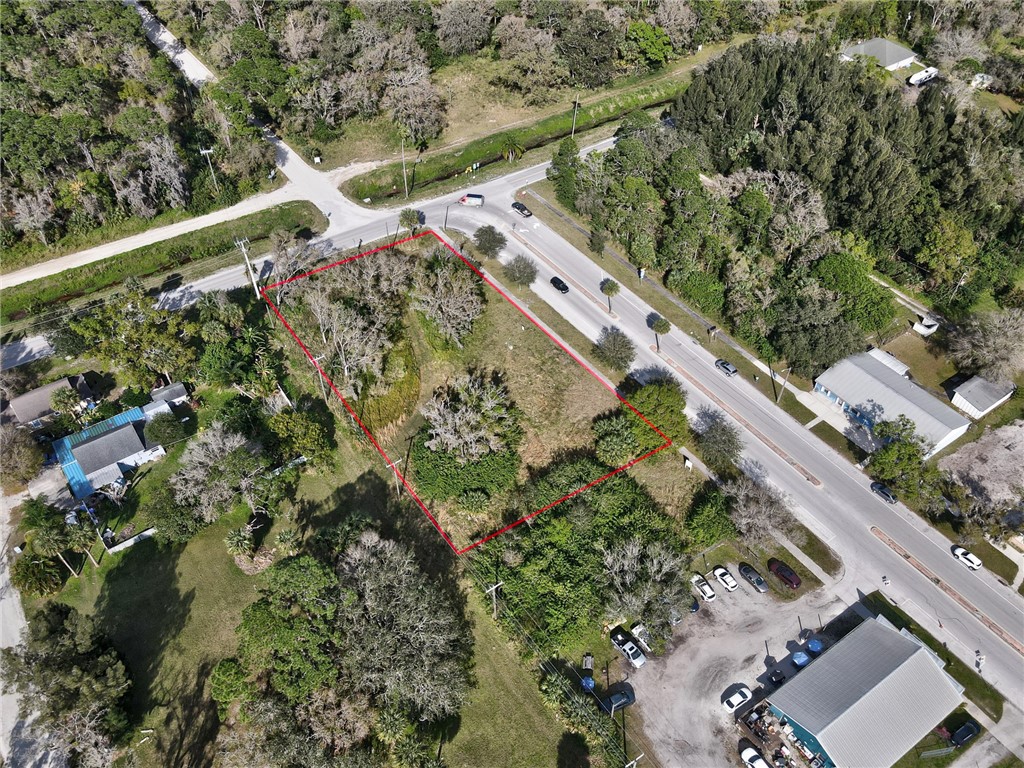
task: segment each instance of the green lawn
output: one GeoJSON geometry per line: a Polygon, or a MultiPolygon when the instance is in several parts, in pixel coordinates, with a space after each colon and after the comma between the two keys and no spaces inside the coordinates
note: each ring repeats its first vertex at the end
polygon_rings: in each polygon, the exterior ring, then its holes
{"type": "Polygon", "coordinates": [[[812,427],[810,431],[830,446],[849,459],[851,463],[858,464],[866,458],[868,454],[855,443],[839,432],[827,422],[822,421],[812,427]]]}
{"type": "Polygon", "coordinates": [[[877,615],[882,615],[898,628],[906,628],[922,641],[946,662],[945,670],[965,688],[965,695],[997,723],[1002,716],[1004,698],[972,669],[947,651],[945,646],[924,630],[909,616],[876,591],[866,596],[861,602],[877,615]]]}
{"type": "Polygon", "coordinates": [[[442,755],[451,768],[478,768],[482,766],[497,768],[557,768],[589,765],[586,743],[578,737],[567,732],[541,698],[536,679],[521,661],[518,649],[505,638],[490,616],[489,606],[485,606],[478,590],[470,586],[467,590],[467,607],[473,625],[475,686],[460,713],[456,732],[442,748],[442,755]]]}
{"type": "Polygon", "coordinates": [[[827,573],[833,577],[837,577],[842,569],[842,563],[837,554],[823,541],[808,528],[799,522],[794,521],[788,535],[791,541],[827,573]]]}

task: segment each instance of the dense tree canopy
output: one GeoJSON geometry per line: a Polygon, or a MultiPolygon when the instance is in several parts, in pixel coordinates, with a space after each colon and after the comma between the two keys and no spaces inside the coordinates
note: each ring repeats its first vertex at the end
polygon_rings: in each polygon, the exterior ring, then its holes
{"type": "Polygon", "coordinates": [[[47,244],[68,233],[77,233],[132,217],[149,218],[172,207],[202,211],[217,202],[230,202],[255,189],[253,181],[273,162],[262,148],[252,153],[253,142],[224,134],[218,126],[218,109],[202,97],[190,102],[188,87],[169,59],[148,45],[138,13],[122,4],[86,3],[40,5],[29,2],[8,2],[0,22],[3,76],[1,90],[5,127],[0,142],[0,169],[3,181],[3,227],[6,246],[13,241],[12,233],[47,244]],[[220,188],[214,188],[199,147],[216,147],[220,188]]]}

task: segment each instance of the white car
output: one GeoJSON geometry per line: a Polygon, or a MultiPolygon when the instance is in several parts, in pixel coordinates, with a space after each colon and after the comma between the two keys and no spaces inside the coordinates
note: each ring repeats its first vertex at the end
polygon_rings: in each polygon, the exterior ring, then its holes
{"type": "Polygon", "coordinates": [[[696,588],[702,599],[709,602],[715,600],[716,594],[712,587],[702,575],[695,573],[691,580],[692,585],[696,588]]]}
{"type": "Polygon", "coordinates": [[[978,557],[962,547],[957,546],[952,548],[952,552],[953,556],[971,570],[979,570],[982,566],[982,562],[978,557]]]}
{"type": "Polygon", "coordinates": [[[746,768],[769,768],[767,763],[758,751],[752,747],[748,747],[742,751],[740,756],[743,761],[746,768]]]}
{"type": "Polygon", "coordinates": [[[748,687],[743,686],[723,703],[723,706],[727,712],[732,713],[748,702],[752,699],[752,693],[748,687]]]}
{"type": "Polygon", "coordinates": [[[724,566],[716,566],[712,572],[715,577],[718,581],[725,589],[728,593],[734,591],[738,588],[738,584],[730,572],[724,566]]]}

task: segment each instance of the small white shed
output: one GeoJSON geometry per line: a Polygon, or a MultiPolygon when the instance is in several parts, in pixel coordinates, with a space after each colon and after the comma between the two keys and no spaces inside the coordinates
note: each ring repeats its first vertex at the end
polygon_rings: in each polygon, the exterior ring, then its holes
{"type": "Polygon", "coordinates": [[[982,418],[1010,398],[1016,388],[1011,384],[996,384],[979,376],[975,376],[954,388],[952,400],[952,404],[975,420],[982,418]]]}

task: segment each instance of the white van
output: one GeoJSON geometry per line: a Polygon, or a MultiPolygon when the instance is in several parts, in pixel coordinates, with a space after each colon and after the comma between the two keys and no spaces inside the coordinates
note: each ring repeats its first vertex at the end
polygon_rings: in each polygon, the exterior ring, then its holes
{"type": "Polygon", "coordinates": [[[483,195],[475,194],[468,194],[459,199],[459,204],[469,206],[479,207],[484,205],[485,199],[483,195]]]}

